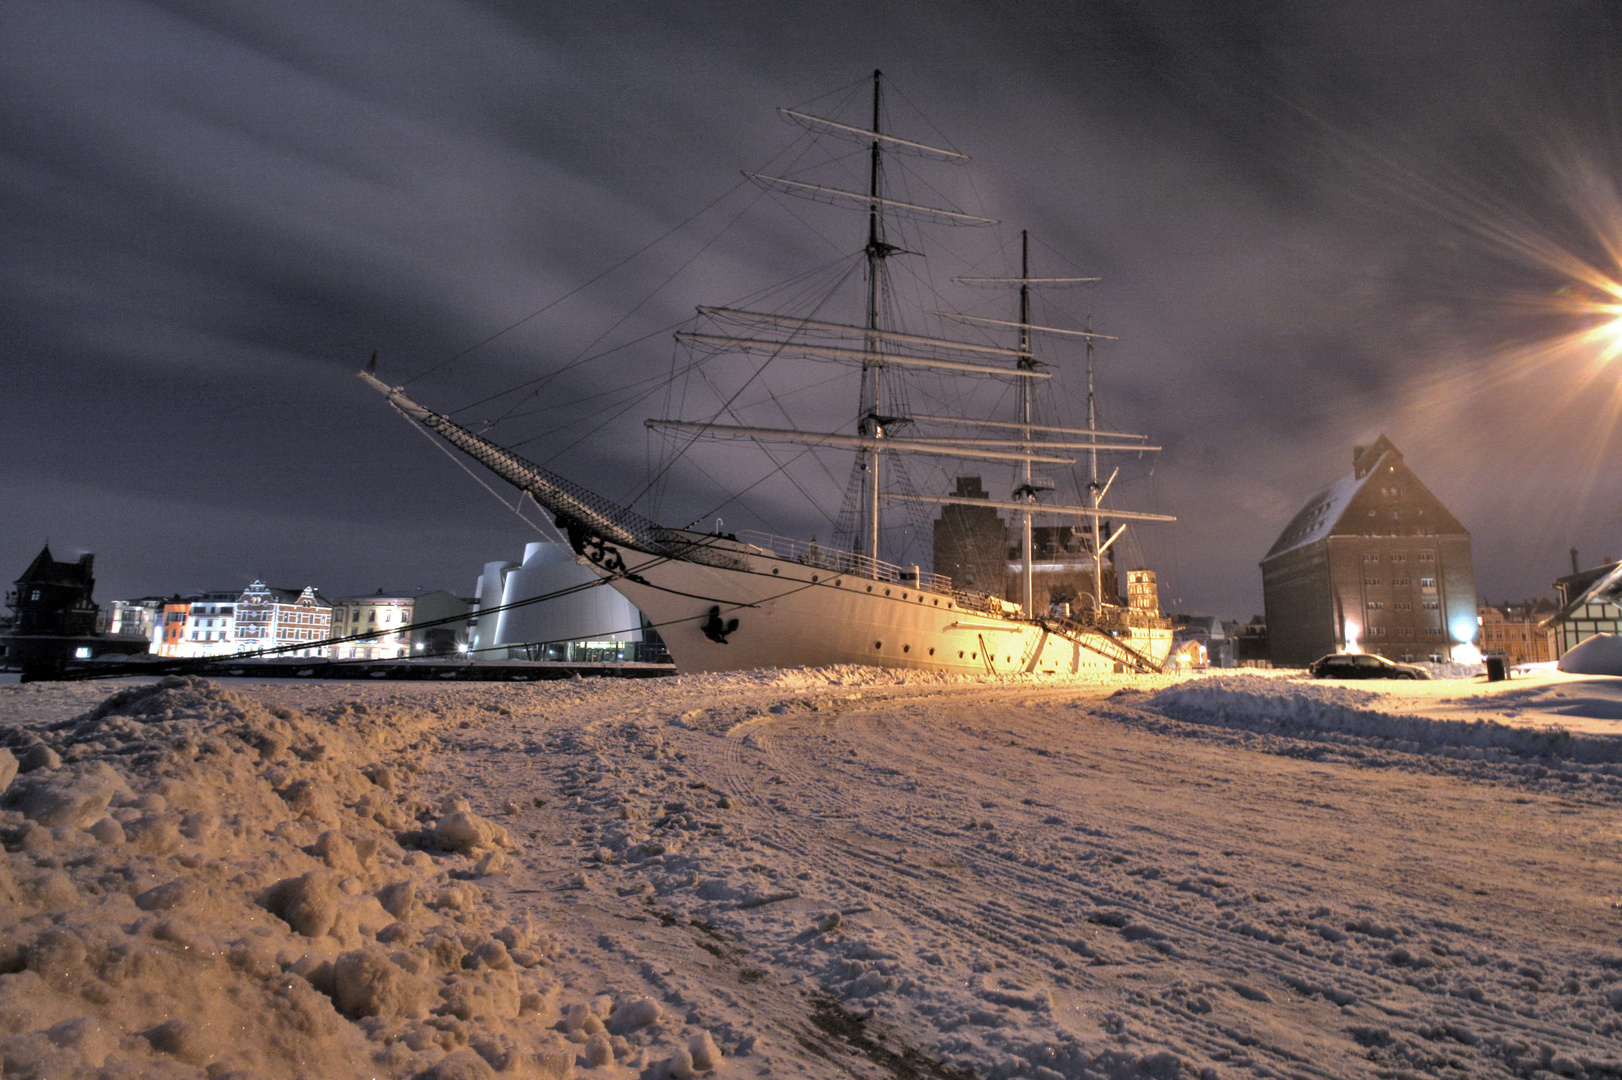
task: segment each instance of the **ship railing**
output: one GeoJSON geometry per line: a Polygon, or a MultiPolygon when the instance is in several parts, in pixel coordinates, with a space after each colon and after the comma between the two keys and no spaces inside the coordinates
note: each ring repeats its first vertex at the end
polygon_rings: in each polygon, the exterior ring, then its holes
{"type": "Polygon", "coordinates": [[[916,569],[869,558],[859,553],[832,548],[819,544],[752,530],[740,530],[737,537],[742,541],[785,560],[825,569],[836,573],[911,586],[921,590],[950,594],[955,593],[950,576],[922,572],[916,569]]]}
{"type": "Polygon", "coordinates": [[[1065,627],[1083,631],[1094,631],[1111,634],[1122,632],[1127,629],[1127,624],[1123,616],[1122,609],[1115,607],[1106,607],[1101,610],[1092,608],[1073,608],[1068,615],[1049,614],[1048,619],[1065,627]]]}
{"type": "Polygon", "coordinates": [[[1017,607],[995,597],[982,593],[953,588],[949,592],[961,609],[1004,619],[1019,612],[1017,607]]]}

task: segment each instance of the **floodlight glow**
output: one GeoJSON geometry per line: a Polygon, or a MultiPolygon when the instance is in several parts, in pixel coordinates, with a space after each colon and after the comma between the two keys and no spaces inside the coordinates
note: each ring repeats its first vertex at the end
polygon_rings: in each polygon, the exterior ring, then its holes
{"type": "Polygon", "coordinates": [[[1344,628],[1344,642],[1343,651],[1350,653],[1361,653],[1362,651],[1359,641],[1361,626],[1353,620],[1346,620],[1344,628]]]}
{"type": "Polygon", "coordinates": [[[1430,427],[1438,426],[1441,409],[1461,410],[1470,396],[1486,392],[1513,394],[1529,405],[1534,397],[1545,418],[1545,437],[1562,448],[1594,444],[1583,470],[1588,488],[1596,489],[1613,463],[1600,449],[1622,436],[1622,187],[1613,171],[1579,152],[1548,147],[1528,164],[1544,180],[1554,200],[1535,212],[1485,195],[1464,177],[1434,182],[1414,172],[1398,182],[1417,184],[1413,192],[1497,255],[1516,265],[1525,276],[1525,286],[1497,293],[1491,321],[1511,317],[1489,338],[1468,346],[1455,363],[1441,365],[1417,379],[1408,391],[1409,408],[1430,427]]]}

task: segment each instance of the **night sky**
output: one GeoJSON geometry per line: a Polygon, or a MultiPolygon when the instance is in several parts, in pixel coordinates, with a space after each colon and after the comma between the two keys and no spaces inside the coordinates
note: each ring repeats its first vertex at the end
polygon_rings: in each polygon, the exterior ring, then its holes
{"type": "MultiPolygon", "coordinates": [[[[641,420],[673,409],[653,380],[680,359],[667,332],[699,303],[727,303],[861,247],[863,223],[836,210],[762,193],[742,179],[806,136],[774,111],[806,102],[862,123],[863,78],[882,67],[897,133],[949,143],[975,159],[965,168],[908,163],[913,195],[1000,219],[1002,226],[918,242],[951,273],[1011,274],[1020,228],[1031,229],[1036,273],[1101,275],[1101,283],[1044,299],[1043,317],[1115,336],[1098,350],[1104,424],[1148,434],[1165,452],[1123,469],[1120,504],[1179,516],[1178,524],[1142,530],[1127,554],[1159,570],[1168,609],[1244,618],[1261,611],[1259,560],[1306,497],[1350,467],[1353,446],[1384,433],[1472,533],[1478,593],[1495,601],[1547,594],[1576,546],[1586,566],[1622,551],[1622,361],[1607,359],[1608,283],[1621,274],[1622,23],[1606,3],[1232,3],[1108,0],[1080,3],[541,3],[125,2],[0,0],[0,364],[0,576],[9,582],[48,539],[59,559],[96,552],[99,598],[241,587],[253,578],[332,594],[442,587],[467,595],[484,561],[516,557],[536,534],[352,376],[376,349],[384,378],[606,496],[638,497],[659,447],[641,420]]],[[[724,515],[726,526],[828,537],[846,467],[828,454],[794,484],[777,475],[727,506],[719,487],[750,485],[771,467],[701,445],[636,506],[672,524],[724,515]]],[[[836,425],[854,413],[854,381],[805,394],[836,425]]],[[[962,309],[995,315],[1004,296],[952,296],[962,309]]],[[[913,478],[943,490],[938,466],[913,478]]]]}

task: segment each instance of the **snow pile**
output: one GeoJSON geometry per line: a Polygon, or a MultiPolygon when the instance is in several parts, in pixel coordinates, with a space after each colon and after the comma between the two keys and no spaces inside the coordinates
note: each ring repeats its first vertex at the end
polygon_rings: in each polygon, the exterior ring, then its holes
{"type": "Polygon", "coordinates": [[[857,688],[1026,685],[1040,688],[1091,687],[1129,682],[1135,685],[1162,685],[1185,676],[1173,673],[1150,675],[1098,673],[1091,672],[1066,675],[1051,675],[1025,672],[968,674],[847,664],[812,668],[807,667],[758,669],[751,671],[677,677],[676,684],[689,687],[708,684],[731,693],[752,689],[789,690],[815,690],[833,688],[857,688]]]}
{"type": "Polygon", "coordinates": [[[1573,674],[1622,676],[1622,636],[1603,634],[1586,639],[1570,650],[1560,659],[1557,666],[1560,671],[1573,674]]]}
{"type": "MultiPolygon", "coordinates": [[[[0,756],[0,832],[9,855],[0,862],[0,1066],[7,1077],[218,1077],[369,1076],[452,1078],[568,1076],[577,1068],[645,1068],[661,1016],[657,1002],[602,996],[564,1010],[552,964],[557,941],[528,919],[500,920],[476,880],[499,871],[512,842],[503,826],[478,815],[459,797],[427,802],[414,792],[419,762],[438,740],[427,730],[444,719],[428,709],[386,715],[359,702],[298,714],[195,678],[169,678],[117,694],[84,716],[38,729],[7,728],[0,756]]],[[[666,1071],[687,1075],[716,1061],[713,1045],[679,1046],[666,1071]]]]}
{"type": "Polygon", "coordinates": [[[1439,663],[1425,661],[1414,664],[1427,670],[1433,679],[1468,679],[1483,675],[1487,672],[1483,663],[1459,663],[1455,662],[1439,663]]]}
{"type": "Polygon", "coordinates": [[[1448,720],[1387,712],[1381,709],[1382,694],[1344,686],[1247,675],[1200,678],[1171,686],[1134,701],[1137,691],[1119,691],[1111,700],[1146,708],[1177,720],[1289,736],[1311,736],[1329,733],[1384,740],[1394,748],[1413,752],[1442,751],[1478,756],[1534,758],[1551,757],[1593,764],[1622,762],[1622,740],[1574,733],[1557,726],[1535,728],[1512,726],[1486,720],[1448,720]]]}

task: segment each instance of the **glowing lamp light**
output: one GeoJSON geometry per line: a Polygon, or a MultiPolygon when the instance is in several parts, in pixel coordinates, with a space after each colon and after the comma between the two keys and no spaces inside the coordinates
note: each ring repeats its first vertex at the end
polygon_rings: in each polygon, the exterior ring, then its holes
{"type": "Polygon", "coordinates": [[[1601,365],[1609,364],[1622,354],[1622,285],[1607,278],[1596,282],[1598,289],[1581,303],[1581,309],[1596,320],[1581,335],[1584,342],[1597,348],[1597,359],[1601,365]]]}
{"type": "Polygon", "coordinates": [[[1350,653],[1361,653],[1362,651],[1359,641],[1361,626],[1353,620],[1347,620],[1344,629],[1344,651],[1350,653]]]}

